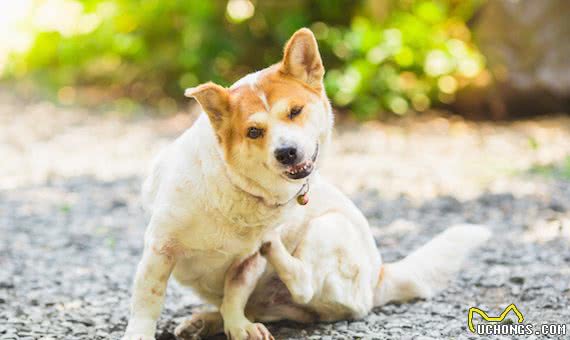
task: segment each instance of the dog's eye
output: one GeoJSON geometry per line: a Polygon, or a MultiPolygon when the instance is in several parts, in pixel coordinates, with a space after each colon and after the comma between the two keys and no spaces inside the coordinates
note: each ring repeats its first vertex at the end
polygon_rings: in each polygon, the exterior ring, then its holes
{"type": "Polygon", "coordinates": [[[263,130],[259,128],[254,127],[250,127],[247,131],[247,137],[252,139],[256,139],[262,136],[263,134],[263,130]]]}
{"type": "Polygon", "coordinates": [[[301,113],[303,108],[302,106],[295,106],[290,110],[289,117],[291,119],[293,119],[301,113]]]}

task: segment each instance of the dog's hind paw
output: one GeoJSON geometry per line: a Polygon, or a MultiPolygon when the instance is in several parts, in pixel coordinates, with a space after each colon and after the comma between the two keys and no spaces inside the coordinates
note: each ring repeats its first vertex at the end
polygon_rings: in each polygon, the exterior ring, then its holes
{"type": "Polygon", "coordinates": [[[174,333],[178,340],[198,340],[204,337],[209,336],[223,332],[221,315],[217,312],[212,312],[210,313],[198,313],[180,323],[175,329],[174,333]]]}
{"type": "Polygon", "coordinates": [[[197,340],[201,339],[201,336],[204,330],[205,322],[201,319],[189,319],[184,321],[177,326],[174,333],[177,339],[184,340],[197,340]]]}

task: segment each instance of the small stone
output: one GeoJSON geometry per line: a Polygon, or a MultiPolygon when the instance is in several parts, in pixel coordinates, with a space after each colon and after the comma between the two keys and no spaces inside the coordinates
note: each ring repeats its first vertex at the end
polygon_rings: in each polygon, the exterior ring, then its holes
{"type": "Polygon", "coordinates": [[[0,340],[16,340],[20,338],[15,334],[5,334],[1,336],[0,335],[0,340]]]}
{"type": "Polygon", "coordinates": [[[520,276],[514,276],[509,279],[510,282],[516,284],[521,285],[525,282],[525,278],[520,276]]]}
{"type": "Polygon", "coordinates": [[[165,331],[161,333],[156,337],[156,340],[176,340],[176,337],[171,333],[167,331],[165,331]]]}

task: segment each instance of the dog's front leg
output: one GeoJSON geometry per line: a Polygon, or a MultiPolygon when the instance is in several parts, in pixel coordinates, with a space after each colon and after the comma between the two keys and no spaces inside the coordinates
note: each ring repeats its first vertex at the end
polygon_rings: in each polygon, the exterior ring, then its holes
{"type": "Polygon", "coordinates": [[[131,312],[126,332],[122,340],[153,340],[156,327],[156,323],[162,308],[163,303],[168,280],[176,261],[173,253],[168,251],[171,247],[162,245],[158,242],[150,242],[145,244],[145,247],[142,258],[138,266],[135,277],[131,302],[131,312]]]}
{"type": "Polygon", "coordinates": [[[232,264],[226,273],[224,289],[224,296],[220,310],[224,323],[224,330],[229,339],[236,340],[248,339],[251,340],[268,340],[273,338],[264,325],[260,323],[253,323],[245,317],[245,308],[248,300],[260,277],[264,271],[266,266],[266,260],[257,252],[243,260],[242,259],[232,264]]]}

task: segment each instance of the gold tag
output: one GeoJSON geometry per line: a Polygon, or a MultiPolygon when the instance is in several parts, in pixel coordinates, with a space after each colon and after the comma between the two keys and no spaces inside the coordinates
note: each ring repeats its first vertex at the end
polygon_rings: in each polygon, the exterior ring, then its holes
{"type": "Polygon", "coordinates": [[[307,193],[297,196],[297,200],[298,204],[302,205],[306,205],[308,202],[309,201],[307,193]]]}

